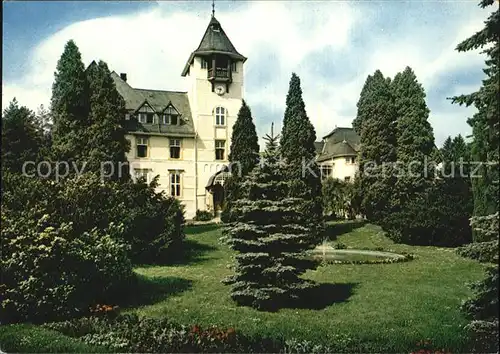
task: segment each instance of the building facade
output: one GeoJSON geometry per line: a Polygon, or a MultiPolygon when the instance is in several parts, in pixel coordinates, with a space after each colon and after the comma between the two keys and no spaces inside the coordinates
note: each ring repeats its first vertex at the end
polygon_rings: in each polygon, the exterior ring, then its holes
{"type": "Polygon", "coordinates": [[[322,181],[323,180],[330,177],[339,179],[345,181],[353,181],[358,168],[357,157],[360,147],[360,138],[353,128],[347,128],[337,127],[331,132],[325,136],[321,142],[316,142],[317,158],[317,162],[320,167],[322,181]]]}
{"type": "Polygon", "coordinates": [[[178,199],[184,204],[187,218],[192,218],[198,210],[214,210],[220,207],[223,196],[222,185],[227,174],[223,168],[228,165],[228,158],[232,128],[242,103],[244,78],[244,64],[247,59],[236,50],[216,18],[213,15],[198,47],[189,57],[181,74],[188,82],[188,92],[154,90],[134,88],[127,83],[127,74],[111,73],[118,91],[125,100],[127,113],[126,114],[127,138],[131,144],[131,149],[127,156],[133,176],[144,176],[149,181],[158,175],[159,189],[178,199]]]}

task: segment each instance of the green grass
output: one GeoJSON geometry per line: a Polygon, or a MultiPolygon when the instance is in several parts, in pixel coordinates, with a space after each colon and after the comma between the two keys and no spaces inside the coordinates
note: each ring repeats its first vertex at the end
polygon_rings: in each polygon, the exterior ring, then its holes
{"type": "Polygon", "coordinates": [[[229,296],[230,288],[220,283],[224,277],[231,274],[230,268],[232,251],[219,242],[220,230],[213,226],[188,230],[188,241],[198,250],[191,255],[190,263],[170,266],[136,268],[138,274],[159,281],[163,279],[181,279],[191,284],[189,289],[164,298],[157,303],[133,309],[141,315],[168,318],[182,323],[215,324],[238,329],[251,334],[291,337],[316,341],[328,344],[336,334],[344,335],[366,344],[374,350],[408,351],[414,349],[417,341],[430,338],[437,347],[459,350],[464,346],[461,328],[466,322],[458,308],[462,300],[471,295],[467,283],[481,278],[483,270],[479,263],[456,256],[453,249],[399,245],[393,244],[376,226],[368,225],[357,228],[355,224],[348,226],[341,224],[332,226],[330,230],[333,239],[336,233],[346,232],[335,239],[351,248],[373,248],[380,247],[397,252],[407,252],[415,255],[417,259],[404,263],[365,265],[326,265],[308,273],[306,277],[321,283],[333,284],[325,290],[338,293],[330,295],[338,301],[321,310],[296,309],[283,309],[276,313],[261,312],[248,308],[235,306],[229,296]]]}
{"type": "Polygon", "coordinates": [[[9,353],[71,353],[105,353],[110,350],[96,346],[90,346],[76,339],[65,336],[58,332],[28,324],[18,324],[14,325],[8,325],[0,326],[0,350],[9,353]]]}

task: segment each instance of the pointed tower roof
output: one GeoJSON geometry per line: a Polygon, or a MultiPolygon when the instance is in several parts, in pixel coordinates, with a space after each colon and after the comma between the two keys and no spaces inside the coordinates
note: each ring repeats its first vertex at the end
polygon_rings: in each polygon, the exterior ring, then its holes
{"type": "Polygon", "coordinates": [[[186,75],[195,56],[199,55],[220,54],[225,54],[236,60],[246,61],[247,58],[240,54],[235,48],[224,31],[218,20],[213,16],[212,16],[204,35],[197,49],[193,52],[191,54],[182,72],[182,76],[186,75]]]}

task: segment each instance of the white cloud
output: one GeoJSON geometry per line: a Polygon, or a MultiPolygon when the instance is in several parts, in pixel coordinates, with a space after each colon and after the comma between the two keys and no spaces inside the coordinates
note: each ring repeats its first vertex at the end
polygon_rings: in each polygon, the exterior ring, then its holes
{"type": "MultiPolygon", "coordinates": [[[[266,107],[266,111],[273,112],[273,117],[260,117],[258,109],[252,111],[258,123],[259,136],[269,131],[270,120],[274,120],[276,128],[280,128],[291,71],[296,71],[301,78],[307,110],[320,138],[337,126],[349,126],[355,114],[360,91],[367,75],[378,69],[390,77],[408,65],[413,67],[427,91],[439,83],[439,74],[451,70],[464,69],[483,64],[476,53],[465,54],[454,51],[456,44],[482,26],[483,17],[476,11],[474,17],[463,17],[457,20],[456,27],[444,30],[439,40],[433,41],[432,30],[440,31],[440,24],[435,24],[423,32],[417,28],[412,31],[384,37],[386,30],[366,34],[377,43],[370,51],[358,47],[357,52],[364,59],[345,57],[344,61],[355,60],[360,63],[350,80],[337,82],[307,70],[311,56],[325,48],[340,53],[350,47],[352,34],[360,26],[371,20],[372,13],[363,12],[364,7],[347,2],[250,2],[244,11],[218,12],[217,17],[238,50],[248,58],[245,71],[247,83],[269,65],[276,70],[253,86],[247,84],[245,97],[251,106],[266,107]]],[[[47,105],[50,99],[52,81],[57,61],[68,39],[74,39],[80,49],[85,65],[96,59],[105,60],[113,71],[128,73],[128,82],[135,87],[177,90],[185,90],[186,86],[180,74],[189,54],[197,47],[209,20],[208,13],[201,16],[195,12],[185,12],[169,2],[168,11],[162,6],[147,11],[127,15],[99,18],[75,23],[47,38],[32,51],[28,73],[16,81],[2,83],[4,108],[15,95],[20,103],[34,109],[43,103],[47,105]]],[[[432,118],[437,138],[445,128],[441,120],[432,118]]],[[[432,117],[445,116],[446,111],[432,117]]],[[[341,62],[330,65],[340,66],[341,62]]]]}

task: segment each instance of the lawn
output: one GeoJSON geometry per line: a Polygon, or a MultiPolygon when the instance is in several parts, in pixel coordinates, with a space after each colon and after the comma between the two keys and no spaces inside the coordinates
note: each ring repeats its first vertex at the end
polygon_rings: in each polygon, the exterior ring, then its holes
{"type": "Polygon", "coordinates": [[[332,243],[340,242],[351,248],[377,248],[415,254],[415,259],[405,263],[353,265],[347,264],[325,265],[307,273],[307,277],[322,284],[322,299],[311,299],[311,307],[324,303],[330,304],[319,309],[283,309],[275,313],[260,312],[250,308],[236,307],[229,297],[229,287],[221,283],[222,279],[232,273],[230,268],[232,251],[220,242],[221,230],[216,225],[192,226],[187,229],[188,252],[185,261],[176,265],[139,267],[135,271],[150,284],[147,304],[126,310],[146,316],[165,317],[179,323],[207,325],[216,324],[225,327],[231,327],[249,334],[302,339],[328,344],[341,338],[360,343],[359,351],[379,351],[407,352],[416,349],[415,342],[429,338],[437,348],[444,348],[454,351],[460,351],[464,344],[461,328],[466,322],[458,308],[462,300],[471,295],[466,283],[482,278],[482,267],[479,263],[458,257],[452,248],[420,247],[393,244],[377,226],[352,223],[330,224],[328,231],[332,243]]]}

